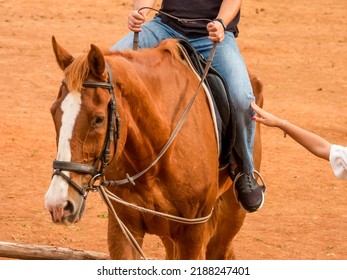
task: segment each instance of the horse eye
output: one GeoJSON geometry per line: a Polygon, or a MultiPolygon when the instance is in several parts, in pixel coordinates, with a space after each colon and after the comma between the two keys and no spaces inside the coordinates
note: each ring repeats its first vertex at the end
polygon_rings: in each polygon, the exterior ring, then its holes
{"type": "Polygon", "coordinates": [[[93,125],[96,127],[100,127],[103,123],[104,121],[104,117],[102,116],[96,116],[93,121],[93,125]]]}

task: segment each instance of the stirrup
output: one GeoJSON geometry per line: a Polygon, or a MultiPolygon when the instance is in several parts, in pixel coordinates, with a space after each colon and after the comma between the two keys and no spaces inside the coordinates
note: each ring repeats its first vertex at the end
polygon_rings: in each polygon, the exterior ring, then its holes
{"type": "MultiPolygon", "coordinates": [[[[235,177],[233,181],[232,188],[233,188],[233,192],[237,202],[240,203],[240,201],[239,201],[235,185],[236,185],[237,180],[245,174],[241,172],[239,172],[235,177]]],[[[262,185],[259,185],[263,192],[264,194],[266,191],[266,187],[265,182],[261,174],[256,170],[254,170],[254,173],[260,178],[262,185]]]]}
{"type": "Polygon", "coordinates": [[[256,173],[260,179],[262,185],[259,185],[260,189],[261,187],[264,194],[266,191],[266,187],[265,182],[261,174],[256,170],[254,170],[254,173],[256,173]]]}

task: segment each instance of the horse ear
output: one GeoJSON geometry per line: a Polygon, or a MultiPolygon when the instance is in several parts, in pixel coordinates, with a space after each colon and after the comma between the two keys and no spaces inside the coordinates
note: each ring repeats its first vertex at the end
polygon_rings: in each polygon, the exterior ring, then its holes
{"type": "Polygon", "coordinates": [[[90,70],[94,75],[98,77],[103,75],[105,70],[105,60],[103,55],[100,49],[96,46],[92,44],[91,43],[91,48],[88,54],[88,59],[90,70]]]}
{"type": "Polygon", "coordinates": [[[52,44],[54,53],[58,64],[63,71],[71,64],[74,59],[72,55],[60,46],[57,42],[54,36],[52,36],[52,44]]]}

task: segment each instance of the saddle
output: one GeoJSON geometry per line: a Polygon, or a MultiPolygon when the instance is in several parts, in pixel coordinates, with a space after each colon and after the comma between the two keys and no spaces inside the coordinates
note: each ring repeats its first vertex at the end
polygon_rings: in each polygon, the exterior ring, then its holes
{"type": "MultiPolygon", "coordinates": [[[[205,84],[210,93],[214,109],[219,136],[220,153],[219,158],[220,166],[224,166],[229,164],[230,158],[232,155],[236,136],[235,111],[229,96],[226,83],[220,74],[212,67],[210,67],[205,80],[205,84]]],[[[198,53],[191,45],[188,41],[182,39],[177,42],[179,43],[182,59],[189,59],[190,64],[194,67],[195,71],[201,78],[206,65],[206,61],[201,54],[198,53]]]]}

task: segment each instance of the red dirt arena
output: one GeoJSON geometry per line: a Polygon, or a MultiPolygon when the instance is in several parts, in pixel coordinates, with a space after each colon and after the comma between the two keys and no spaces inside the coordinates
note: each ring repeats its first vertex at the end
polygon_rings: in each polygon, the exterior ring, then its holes
{"type": "MultiPolygon", "coordinates": [[[[0,202],[0,241],[46,245],[107,252],[106,227],[108,211],[97,193],[91,193],[88,198],[85,214],[80,222],[68,227],[53,224],[50,216],[44,206],[44,196],[50,183],[53,160],[56,154],[55,133],[49,109],[55,98],[63,75],[57,66],[51,45],[52,34],[72,54],[88,50],[91,43],[107,49],[127,33],[127,15],[132,6],[132,1],[109,0],[87,1],[59,1],[54,4],[47,0],[1,0],[0,5],[0,65],[2,70],[0,74],[0,155],[0,202]]],[[[347,145],[347,119],[345,115],[347,102],[347,2],[339,0],[308,1],[290,0],[250,0],[243,3],[238,43],[247,65],[264,83],[264,108],[326,138],[333,143],[347,145]]],[[[337,180],[331,171],[329,163],[315,157],[288,137],[284,139],[282,131],[262,126],[263,158],[261,172],[267,184],[265,205],[259,212],[248,215],[245,223],[235,241],[236,259],[277,260],[294,260],[311,259],[326,260],[347,259],[347,223],[346,182],[337,180]]],[[[159,259],[164,258],[164,249],[157,237],[149,236],[145,240],[144,251],[148,258],[159,259]]]]}

